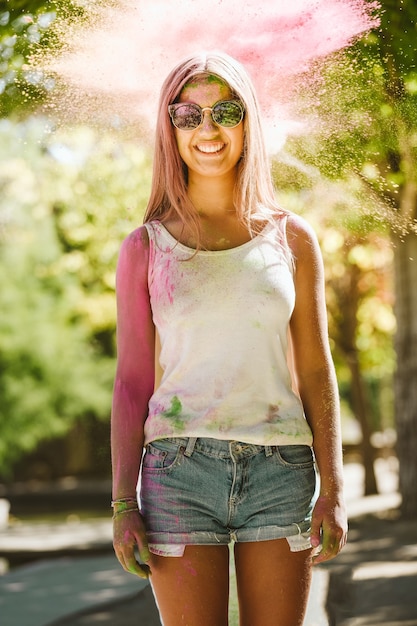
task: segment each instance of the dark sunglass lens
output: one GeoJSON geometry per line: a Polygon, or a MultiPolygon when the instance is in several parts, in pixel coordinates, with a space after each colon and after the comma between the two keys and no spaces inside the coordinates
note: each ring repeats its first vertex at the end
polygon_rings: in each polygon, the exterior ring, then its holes
{"type": "Polygon", "coordinates": [[[183,106],[178,107],[174,110],[173,117],[173,122],[176,127],[182,130],[188,130],[197,128],[201,122],[201,111],[195,106],[187,104],[183,106]]]}
{"type": "Polygon", "coordinates": [[[238,103],[230,101],[226,101],[224,102],[220,102],[216,104],[213,110],[213,118],[216,123],[222,126],[227,127],[232,127],[238,125],[242,119],[243,115],[242,110],[238,103]]]}

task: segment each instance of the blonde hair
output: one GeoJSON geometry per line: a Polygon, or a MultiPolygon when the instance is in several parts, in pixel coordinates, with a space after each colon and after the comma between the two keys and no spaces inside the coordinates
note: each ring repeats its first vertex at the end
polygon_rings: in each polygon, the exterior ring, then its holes
{"type": "Polygon", "coordinates": [[[200,231],[197,213],[187,195],[187,167],[180,157],[173,128],[168,112],[168,105],[177,101],[184,86],[205,76],[215,76],[228,85],[232,92],[243,104],[245,109],[244,126],[244,146],[242,156],[238,164],[236,182],[234,192],[234,201],[238,217],[251,233],[257,233],[265,223],[287,213],[278,206],[274,194],[269,161],[267,157],[261,124],[258,103],[251,79],[242,65],[227,54],[220,52],[210,52],[191,56],[180,63],[169,73],[162,86],[160,96],[156,132],[151,193],[144,219],[145,223],[154,219],[162,221],[175,217],[180,218],[184,226],[192,232],[197,242],[200,242],[200,231]]]}

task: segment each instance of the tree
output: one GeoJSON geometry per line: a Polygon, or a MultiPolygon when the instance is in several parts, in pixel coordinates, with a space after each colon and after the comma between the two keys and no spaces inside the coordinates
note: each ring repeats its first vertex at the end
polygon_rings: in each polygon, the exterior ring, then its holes
{"type": "Polygon", "coordinates": [[[15,0],[0,3],[0,118],[0,284],[2,295],[2,313],[0,321],[0,474],[11,478],[13,463],[43,440],[63,435],[73,428],[76,420],[108,419],[114,364],[114,341],[115,319],[114,278],[117,255],[121,240],[138,223],[149,180],[149,164],[145,153],[133,143],[123,142],[111,133],[81,127],[56,130],[52,121],[39,116],[40,105],[55,85],[55,80],[42,69],[42,64],[30,64],[34,56],[62,48],[60,32],[93,17],[95,11],[85,11],[82,4],[68,0],[15,0]]]}
{"type": "Polygon", "coordinates": [[[106,421],[109,416],[114,363],[115,299],[114,294],[114,277],[118,251],[121,241],[139,222],[148,191],[150,175],[149,159],[144,151],[133,143],[119,144],[111,134],[98,134],[87,128],[76,128],[51,134],[45,119],[30,118],[17,124],[4,119],[0,125],[0,226],[0,287],[2,295],[2,314],[0,320],[0,475],[11,476],[13,463],[23,454],[32,450],[40,441],[65,434],[79,420],[94,418],[106,421]]]}
{"type": "Polygon", "coordinates": [[[47,45],[52,45],[52,26],[57,17],[56,10],[57,3],[43,0],[15,0],[1,3],[0,9],[0,116],[3,117],[23,113],[27,114],[31,109],[35,108],[53,85],[49,78],[40,71],[29,67],[28,62],[33,52],[47,45]]]}
{"type": "Polygon", "coordinates": [[[365,473],[364,494],[371,495],[378,492],[375,470],[376,450],[372,442],[372,436],[376,430],[383,430],[381,398],[375,404],[375,381],[383,381],[386,374],[392,375],[392,363],[390,344],[393,328],[391,310],[392,302],[387,303],[385,295],[389,284],[389,263],[391,259],[389,244],[384,236],[377,232],[360,235],[339,226],[338,232],[344,234],[343,249],[344,263],[335,268],[335,253],[330,265],[328,282],[330,294],[328,298],[333,331],[332,336],[336,344],[335,350],[344,362],[350,375],[348,393],[352,411],[358,420],[362,434],[362,440],[360,446],[365,473]],[[382,357],[383,363],[377,361],[382,357]],[[374,403],[378,408],[374,411],[374,403]]]}
{"type": "Polygon", "coordinates": [[[286,190],[281,199],[283,205],[292,207],[295,212],[303,214],[313,224],[321,245],[326,273],[326,295],[332,351],[337,373],[342,403],[342,426],[351,414],[356,419],[360,427],[361,437],[359,448],[364,469],[364,495],[377,494],[377,485],[374,463],[377,452],[372,443],[374,433],[393,428],[390,386],[394,367],[392,340],[395,322],[392,310],[392,250],[384,228],[372,219],[364,228],[363,217],[359,208],[363,204],[364,192],[363,185],[353,174],[346,180],[333,181],[320,179],[319,172],[310,170],[310,180],[300,180],[299,173],[304,164],[298,164],[298,171],[280,167],[280,175],[275,177],[279,187],[286,190]],[[302,193],[293,190],[296,185],[302,185],[302,193]]]}
{"type": "Polygon", "coordinates": [[[368,189],[367,207],[362,210],[364,224],[371,218],[389,224],[394,257],[397,330],[395,340],[396,359],[395,388],[395,411],[397,431],[397,451],[400,463],[400,489],[402,496],[402,515],[414,519],[417,512],[417,458],[415,451],[417,444],[417,316],[417,134],[417,51],[415,44],[417,33],[417,6],[413,0],[382,0],[381,27],[344,54],[332,58],[314,81],[314,94],[310,93],[309,107],[313,102],[321,120],[308,142],[297,138],[291,147],[303,161],[320,169],[327,177],[346,177],[353,172],[368,189]]]}
{"type": "Polygon", "coordinates": [[[405,518],[414,519],[417,514],[417,457],[415,453],[417,442],[417,221],[417,49],[415,43],[417,35],[417,5],[411,0],[406,0],[399,5],[391,0],[386,0],[382,3],[385,10],[382,19],[382,27],[379,38],[380,63],[383,70],[384,104],[391,109],[392,124],[396,140],[385,149],[384,158],[376,164],[381,177],[394,178],[397,189],[389,189],[393,211],[399,219],[400,228],[392,228],[392,239],[395,251],[394,260],[395,273],[397,330],[395,343],[397,358],[397,368],[395,378],[395,407],[397,430],[397,448],[400,464],[400,489],[402,496],[402,512],[405,518]]]}

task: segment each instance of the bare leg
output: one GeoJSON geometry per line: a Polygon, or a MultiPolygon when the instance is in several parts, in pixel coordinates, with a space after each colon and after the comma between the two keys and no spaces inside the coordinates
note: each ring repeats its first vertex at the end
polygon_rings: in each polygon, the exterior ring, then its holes
{"type": "Polygon", "coordinates": [[[186,547],[184,557],[163,557],[152,555],[151,568],[152,574],[150,578],[163,625],[168,626],[228,626],[229,568],[229,549],[227,545],[217,546],[190,546],[186,547]]]}
{"type": "Polygon", "coordinates": [[[235,556],[237,584],[240,614],[240,626],[302,626],[311,582],[311,550],[306,550],[299,552],[292,553],[285,539],[235,544],[235,556]]]}

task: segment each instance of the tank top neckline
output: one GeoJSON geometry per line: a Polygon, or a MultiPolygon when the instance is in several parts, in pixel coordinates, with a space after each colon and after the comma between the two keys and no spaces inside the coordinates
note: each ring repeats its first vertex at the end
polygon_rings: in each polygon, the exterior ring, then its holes
{"type": "Polygon", "coordinates": [[[187,246],[176,239],[167,229],[161,221],[157,220],[151,220],[161,228],[161,230],[167,239],[172,243],[175,248],[194,255],[196,252],[200,255],[205,255],[209,256],[214,255],[219,255],[232,254],[241,251],[254,245],[259,239],[267,234],[272,228],[271,223],[267,223],[258,234],[243,244],[229,248],[218,250],[207,250],[203,249],[198,251],[194,248],[187,246]]]}

